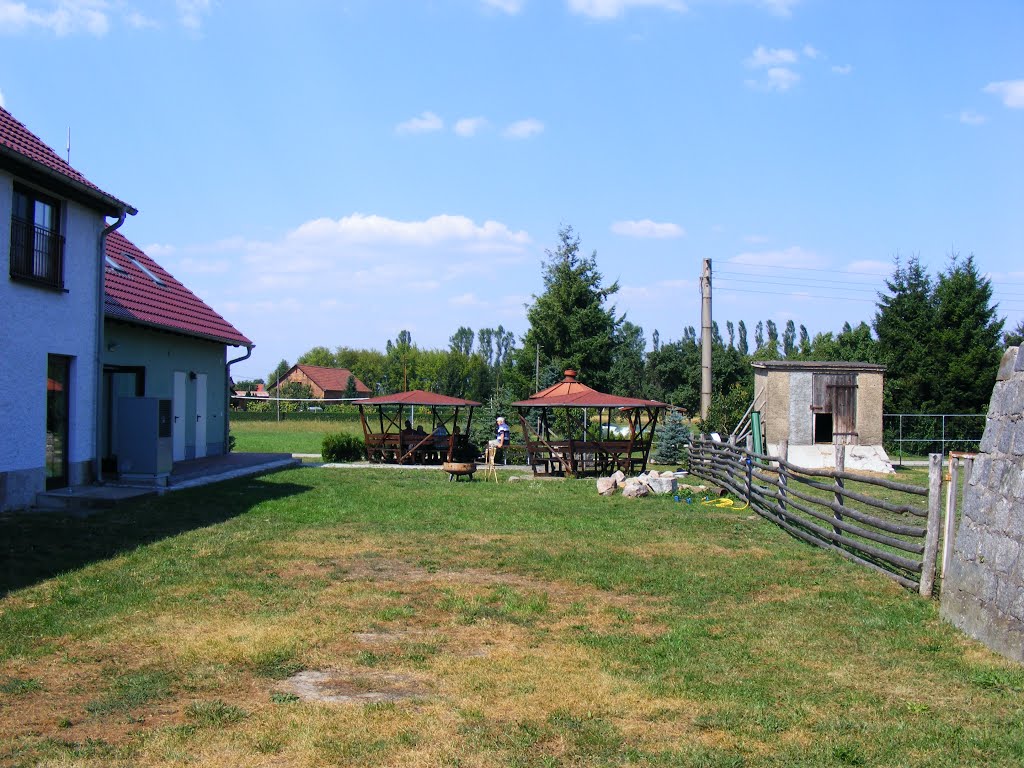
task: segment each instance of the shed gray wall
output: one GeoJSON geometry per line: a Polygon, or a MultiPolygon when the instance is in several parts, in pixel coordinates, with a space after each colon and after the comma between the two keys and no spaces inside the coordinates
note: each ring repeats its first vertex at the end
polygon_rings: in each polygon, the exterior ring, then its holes
{"type": "Polygon", "coordinates": [[[1004,353],[990,404],[981,449],[963,492],[963,511],[955,541],[951,566],[943,578],[941,616],[992,649],[1017,661],[1024,662],[1024,354],[1015,346],[1004,353]]]}
{"type": "Polygon", "coordinates": [[[788,404],[789,414],[789,440],[791,445],[809,445],[813,443],[812,414],[810,408],[812,402],[813,380],[813,373],[800,371],[788,374],[789,382],[789,400],[788,404]]]}

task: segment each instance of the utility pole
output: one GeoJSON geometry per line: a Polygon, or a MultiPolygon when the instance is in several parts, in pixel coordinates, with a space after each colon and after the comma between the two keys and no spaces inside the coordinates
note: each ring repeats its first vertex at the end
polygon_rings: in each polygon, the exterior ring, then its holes
{"type": "Polygon", "coordinates": [[[711,291],[711,259],[704,259],[700,281],[702,302],[701,307],[701,390],[700,415],[702,420],[707,420],[710,411],[712,387],[712,314],[711,291]]]}

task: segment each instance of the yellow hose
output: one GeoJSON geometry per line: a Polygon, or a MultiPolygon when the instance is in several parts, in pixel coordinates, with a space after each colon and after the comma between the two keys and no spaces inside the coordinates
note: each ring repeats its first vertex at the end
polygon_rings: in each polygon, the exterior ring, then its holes
{"type": "Polygon", "coordinates": [[[712,506],[717,508],[730,509],[736,511],[740,511],[747,508],[749,505],[749,501],[744,503],[742,506],[736,506],[735,500],[727,497],[720,498],[709,500],[705,499],[701,504],[705,506],[712,506]]]}

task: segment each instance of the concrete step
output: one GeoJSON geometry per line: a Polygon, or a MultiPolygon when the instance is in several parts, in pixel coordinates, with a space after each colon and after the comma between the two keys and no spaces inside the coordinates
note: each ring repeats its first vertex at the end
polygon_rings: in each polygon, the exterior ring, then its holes
{"type": "Polygon", "coordinates": [[[85,513],[113,508],[117,503],[126,499],[156,494],[156,489],[123,487],[110,485],[91,485],[57,489],[37,494],[35,508],[47,511],[62,511],[70,513],[85,513]]]}

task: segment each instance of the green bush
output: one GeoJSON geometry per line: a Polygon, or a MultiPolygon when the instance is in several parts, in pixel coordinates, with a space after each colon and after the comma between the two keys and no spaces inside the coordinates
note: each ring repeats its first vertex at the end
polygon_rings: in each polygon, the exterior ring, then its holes
{"type": "Polygon", "coordinates": [[[321,454],[323,461],[328,462],[343,462],[358,461],[365,457],[364,441],[356,436],[340,433],[326,435],[323,440],[321,454]]]}

